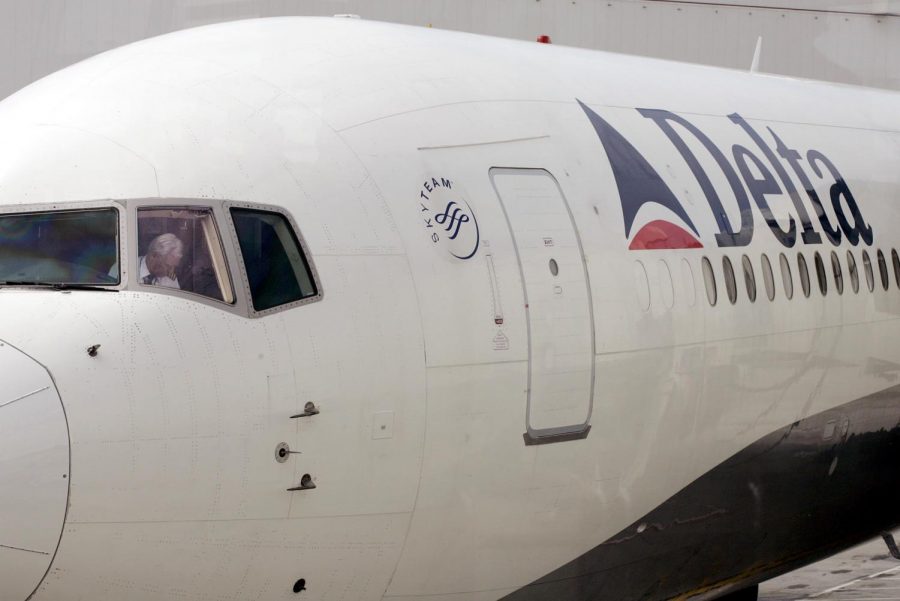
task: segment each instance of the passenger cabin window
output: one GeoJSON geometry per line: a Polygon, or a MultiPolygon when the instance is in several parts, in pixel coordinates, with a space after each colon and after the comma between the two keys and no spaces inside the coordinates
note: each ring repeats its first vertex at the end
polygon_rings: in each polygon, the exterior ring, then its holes
{"type": "Polygon", "coordinates": [[[717,288],[714,271],[710,261],[707,257],[703,257],[702,262],[702,269],[707,297],[710,305],[715,306],[717,302],[717,288]]]}
{"type": "Polygon", "coordinates": [[[859,279],[856,261],[852,251],[848,250],[847,255],[848,271],[850,276],[851,284],[854,293],[858,293],[859,289],[859,279]]]}
{"type": "Polygon", "coordinates": [[[827,276],[823,260],[820,253],[816,252],[814,256],[814,263],[820,291],[824,297],[827,293],[827,276]]]}
{"type": "Polygon", "coordinates": [[[780,268],[785,294],[788,300],[792,299],[794,290],[790,264],[786,256],[782,253],[780,256],[780,268]]]}
{"type": "Polygon", "coordinates": [[[892,249],[891,253],[896,285],[900,288],[900,258],[897,253],[896,249],[892,249]]]}
{"type": "Polygon", "coordinates": [[[234,303],[234,296],[220,239],[211,208],[167,208],[155,207],[137,210],[138,234],[138,281],[141,285],[162,287],[181,290],[228,303],[234,303]]]}
{"type": "Polygon", "coordinates": [[[737,286],[732,262],[728,256],[723,256],[723,268],[726,290],[730,303],[735,305],[737,298],[737,286]]]}
{"type": "Polygon", "coordinates": [[[862,255],[863,259],[863,263],[868,290],[871,292],[874,290],[874,280],[873,267],[868,252],[865,250],[863,250],[862,255]]]}
{"type": "Polygon", "coordinates": [[[239,208],[231,208],[231,214],[241,251],[254,309],[258,312],[317,296],[318,292],[314,277],[297,236],[285,216],[279,213],[239,208]]]}
{"type": "Polygon", "coordinates": [[[775,297],[775,283],[773,271],[770,261],[767,255],[763,253],[761,259],[764,283],[767,296],[770,301],[773,301],[775,297]]]}
{"type": "Polygon", "coordinates": [[[880,275],[883,288],[886,292],[889,288],[889,275],[885,257],[882,250],[880,248],[877,252],[877,257],[880,275]]]}
{"type": "Polygon", "coordinates": [[[804,296],[808,298],[811,292],[810,281],[807,262],[803,254],[798,253],[797,257],[798,265],[798,271],[802,289],[804,296]]]}
{"type": "Polygon", "coordinates": [[[745,284],[749,300],[755,302],[757,295],[756,283],[755,276],[751,260],[747,255],[743,255],[742,260],[742,264],[744,275],[745,284]]]}
{"type": "Polygon", "coordinates": [[[64,286],[68,285],[111,286],[120,283],[118,210],[112,208],[21,213],[0,215],[0,285],[64,286]]]}
{"type": "Polygon", "coordinates": [[[831,261],[836,290],[840,296],[843,292],[844,288],[842,268],[837,253],[834,251],[831,252],[831,261]]]}

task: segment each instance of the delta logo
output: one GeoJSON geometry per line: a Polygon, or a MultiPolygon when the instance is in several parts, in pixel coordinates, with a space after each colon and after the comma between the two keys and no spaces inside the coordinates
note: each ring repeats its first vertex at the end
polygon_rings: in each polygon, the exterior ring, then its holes
{"type": "MultiPolygon", "coordinates": [[[[821,244],[823,236],[835,247],[843,243],[873,245],[873,231],[866,221],[851,190],[835,164],[822,152],[811,148],[804,153],[788,146],[771,127],[767,127],[768,140],[736,112],[727,117],[737,132],[747,136],[755,150],[736,143],[730,149],[731,158],[697,126],[678,114],[658,109],[636,109],[638,113],[658,127],[683,160],[702,191],[718,229],[714,237],[717,247],[739,247],[749,245],[755,233],[755,205],[772,235],[785,247],[793,247],[799,238],[805,244],[821,244]],[[739,222],[733,222],[725,211],[721,190],[717,190],[707,169],[714,164],[729,185],[728,193],[737,203],[739,222]],[[766,197],[789,197],[791,210],[787,219],[776,219],[766,197]],[[821,199],[812,179],[829,184],[829,199],[821,199]],[[833,220],[826,212],[822,202],[829,202],[834,214],[833,220]],[[692,148],[709,154],[701,160],[692,148]],[[801,183],[802,191],[798,189],[788,170],[801,183]]],[[[703,248],[700,232],[678,198],[642,153],[595,111],[578,101],[597,133],[608,157],[620,196],[626,237],[630,250],[646,250],[703,248]],[[657,205],[669,219],[654,219],[633,232],[637,214],[647,205],[657,205]]]]}

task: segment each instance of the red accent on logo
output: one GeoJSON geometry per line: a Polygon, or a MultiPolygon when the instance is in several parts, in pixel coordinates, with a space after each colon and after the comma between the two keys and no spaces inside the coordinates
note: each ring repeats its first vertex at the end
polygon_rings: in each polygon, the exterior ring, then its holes
{"type": "Polygon", "coordinates": [[[703,248],[702,244],[692,235],[684,229],[667,221],[657,220],[644,225],[634,237],[628,250],[648,250],[671,249],[703,248]]]}

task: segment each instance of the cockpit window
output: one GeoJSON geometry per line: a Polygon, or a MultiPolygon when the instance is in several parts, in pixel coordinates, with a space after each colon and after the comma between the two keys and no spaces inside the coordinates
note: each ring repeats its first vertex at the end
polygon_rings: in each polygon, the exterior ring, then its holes
{"type": "Polygon", "coordinates": [[[222,247],[212,210],[208,208],[165,208],[156,207],[137,210],[138,232],[138,253],[139,259],[137,281],[143,285],[164,287],[186,291],[228,303],[234,303],[234,296],[222,247]]]}
{"type": "Polygon", "coordinates": [[[254,309],[258,312],[279,306],[317,296],[318,292],[311,270],[297,238],[289,222],[283,214],[267,211],[232,208],[231,213],[244,262],[245,269],[254,309]]]}
{"type": "Polygon", "coordinates": [[[73,285],[112,286],[121,282],[118,257],[119,241],[118,212],[113,208],[99,209],[21,213],[0,215],[0,283],[26,285],[73,285]]]}

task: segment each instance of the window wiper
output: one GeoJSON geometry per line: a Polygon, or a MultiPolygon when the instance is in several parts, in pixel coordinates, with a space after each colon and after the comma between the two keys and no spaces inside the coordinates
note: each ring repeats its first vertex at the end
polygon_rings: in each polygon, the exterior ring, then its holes
{"type": "Polygon", "coordinates": [[[0,282],[0,286],[31,286],[49,288],[60,291],[79,290],[85,290],[109,292],[116,292],[116,290],[105,286],[87,284],[61,283],[44,282],[23,280],[4,280],[0,282]]]}

